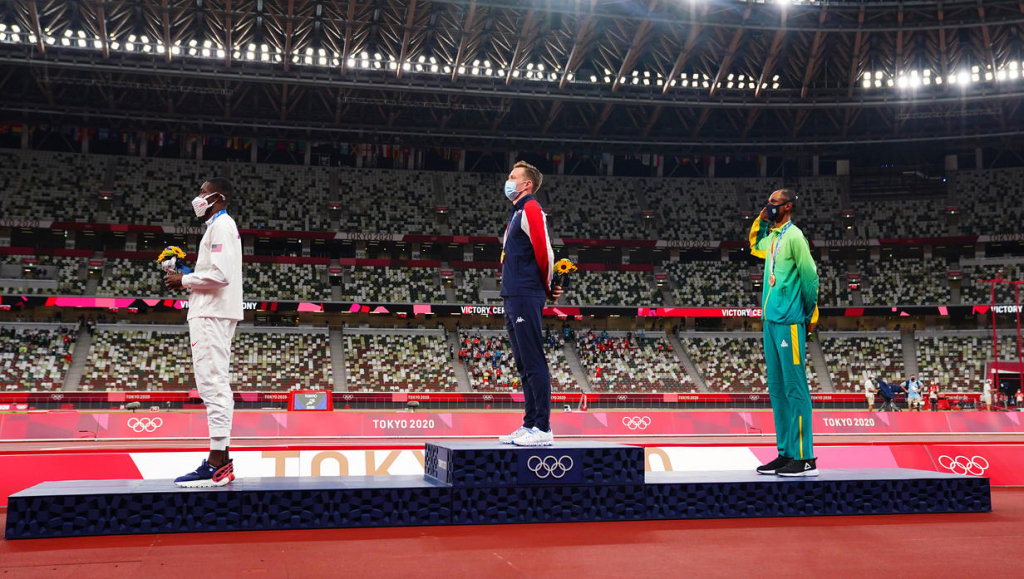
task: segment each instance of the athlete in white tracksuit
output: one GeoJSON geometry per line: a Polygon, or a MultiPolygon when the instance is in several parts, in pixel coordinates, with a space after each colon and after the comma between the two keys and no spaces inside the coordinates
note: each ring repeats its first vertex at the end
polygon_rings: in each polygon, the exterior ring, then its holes
{"type": "Polygon", "coordinates": [[[201,241],[194,272],[182,276],[168,275],[165,282],[170,289],[181,288],[190,290],[188,320],[194,372],[198,391],[206,406],[211,444],[210,456],[196,472],[179,478],[178,484],[184,486],[219,486],[235,479],[228,452],[234,403],[231,390],[229,369],[232,339],[238,321],[243,319],[242,254],[240,237],[235,221],[225,212],[232,193],[230,183],[220,178],[204,183],[201,195],[192,202],[196,214],[206,219],[206,230],[201,241]]]}

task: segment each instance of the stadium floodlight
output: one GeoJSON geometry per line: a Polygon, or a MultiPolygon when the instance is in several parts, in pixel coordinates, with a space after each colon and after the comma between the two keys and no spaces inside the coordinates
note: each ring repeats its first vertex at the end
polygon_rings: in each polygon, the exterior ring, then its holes
{"type": "Polygon", "coordinates": [[[534,67],[534,64],[532,63],[528,63],[526,67],[527,70],[531,70],[532,71],[534,67]]]}
{"type": "Polygon", "coordinates": [[[993,75],[992,72],[986,72],[984,76],[986,81],[990,81],[993,79],[993,75]]]}
{"type": "Polygon", "coordinates": [[[882,81],[880,80],[875,80],[874,83],[875,88],[880,88],[882,85],[882,81]]]}
{"type": "Polygon", "coordinates": [[[426,62],[426,58],[424,55],[420,55],[417,60],[417,61],[419,64],[423,64],[426,62]]]}
{"type": "Polygon", "coordinates": [[[391,61],[388,66],[389,70],[396,71],[398,67],[397,62],[391,61]]]}
{"type": "Polygon", "coordinates": [[[943,84],[943,77],[941,76],[936,76],[935,78],[935,82],[938,86],[939,85],[943,84]]]}
{"type": "Polygon", "coordinates": [[[863,81],[863,88],[868,89],[872,88],[871,87],[871,80],[866,78],[863,81]]]}
{"type": "MultiPolygon", "coordinates": [[[[151,45],[147,44],[143,44],[145,45],[142,45],[143,52],[148,53],[150,53],[152,49],[151,45]]],[[[223,50],[218,51],[221,55],[222,58],[223,56],[223,50]]]]}
{"type": "Polygon", "coordinates": [[[590,77],[590,81],[591,83],[595,83],[597,82],[597,78],[595,75],[591,75],[590,77]]]}
{"type": "Polygon", "coordinates": [[[687,80],[683,80],[682,83],[682,87],[684,88],[688,88],[689,84],[689,81],[687,80]]]}
{"type": "Polygon", "coordinates": [[[609,75],[608,77],[607,75],[603,77],[603,80],[605,84],[609,84],[611,83],[611,79],[609,75]]]}
{"type": "Polygon", "coordinates": [[[643,74],[644,77],[646,78],[650,78],[650,72],[648,71],[644,71],[643,74]]]}
{"type": "MultiPolygon", "coordinates": [[[[492,70],[491,68],[487,68],[484,70],[484,74],[487,76],[491,76],[493,71],[492,70]]],[[[572,78],[569,79],[572,80],[572,78]]]]}
{"type": "Polygon", "coordinates": [[[729,81],[730,82],[727,82],[726,88],[731,89],[733,88],[733,82],[729,81]]]}
{"type": "Polygon", "coordinates": [[[709,82],[705,80],[702,84],[703,88],[708,89],[706,88],[710,88],[710,84],[709,82]]]}
{"type": "Polygon", "coordinates": [[[406,61],[406,62],[402,64],[402,70],[407,72],[410,71],[411,66],[411,62],[406,61]]]}
{"type": "Polygon", "coordinates": [[[210,49],[204,47],[201,51],[201,55],[204,57],[209,57],[211,53],[210,49]]]}
{"type": "Polygon", "coordinates": [[[538,64],[537,69],[542,72],[545,70],[544,64],[542,63],[540,64],[538,64]]]}
{"type": "Polygon", "coordinates": [[[772,84],[772,88],[773,90],[777,90],[779,88],[780,84],[776,82],[772,84]]]}
{"type": "Polygon", "coordinates": [[[431,64],[430,67],[430,72],[435,73],[439,72],[439,68],[437,64],[431,64]]]}
{"type": "Polygon", "coordinates": [[[877,79],[881,79],[885,76],[884,75],[882,71],[876,71],[875,74],[875,78],[877,79]]]}
{"type": "MultiPolygon", "coordinates": [[[[503,69],[498,69],[496,73],[497,76],[504,76],[505,74],[505,70],[503,69]]],[[[434,66],[432,66],[432,69],[437,68],[434,66]]]]}
{"type": "Polygon", "coordinates": [[[356,65],[356,60],[353,58],[348,58],[346,61],[346,65],[349,67],[353,67],[353,69],[356,65]]]}
{"type": "Polygon", "coordinates": [[[458,74],[465,74],[466,70],[467,69],[463,66],[461,66],[457,68],[458,74]]]}
{"type": "Polygon", "coordinates": [[[6,32],[7,28],[7,25],[4,23],[0,23],[0,32],[6,32]]]}
{"type": "Polygon", "coordinates": [[[138,37],[134,34],[130,34],[128,37],[128,42],[132,43],[136,42],[137,38],[138,37]]]}
{"type": "Polygon", "coordinates": [[[471,72],[472,75],[478,75],[480,71],[481,70],[477,67],[472,67],[470,72],[471,72]]]}
{"type": "Polygon", "coordinates": [[[557,73],[553,72],[551,72],[549,76],[549,79],[553,81],[557,79],[557,73]]]}
{"type": "Polygon", "coordinates": [[[656,82],[657,86],[661,87],[664,84],[662,79],[657,79],[656,82]]]}
{"type": "Polygon", "coordinates": [[[360,61],[360,66],[365,69],[369,68],[370,64],[370,62],[368,59],[364,59],[360,61]]]}
{"type": "Polygon", "coordinates": [[[734,78],[734,74],[730,73],[727,77],[727,79],[728,81],[732,81],[734,78]]]}
{"type": "Polygon", "coordinates": [[[672,87],[676,86],[677,82],[675,79],[671,79],[669,82],[669,86],[673,86],[672,87]]]}
{"type": "Polygon", "coordinates": [[[650,81],[648,78],[644,78],[643,81],[644,86],[648,86],[650,85],[650,81]]]}
{"type": "MultiPolygon", "coordinates": [[[[518,70],[514,70],[512,73],[512,77],[514,78],[518,78],[520,75],[520,71],[518,70]]],[[[446,70],[446,72],[450,72],[447,69],[449,68],[445,66],[446,70]]]]}

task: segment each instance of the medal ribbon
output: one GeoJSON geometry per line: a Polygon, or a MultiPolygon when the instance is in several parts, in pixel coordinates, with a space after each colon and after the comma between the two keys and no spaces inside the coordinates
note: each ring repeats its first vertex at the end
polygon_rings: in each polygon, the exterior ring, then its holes
{"type": "Polygon", "coordinates": [[[775,256],[777,249],[781,242],[782,237],[792,224],[791,220],[780,232],[776,241],[772,244],[770,254],[770,276],[775,276],[774,272],[776,263],[775,256]]]}

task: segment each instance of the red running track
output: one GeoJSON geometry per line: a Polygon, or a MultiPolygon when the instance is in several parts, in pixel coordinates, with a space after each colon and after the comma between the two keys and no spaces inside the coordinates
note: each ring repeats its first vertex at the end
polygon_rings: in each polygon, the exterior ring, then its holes
{"type": "Polygon", "coordinates": [[[306,577],[439,578],[449,579],[564,578],[590,579],[607,577],[637,579],[687,576],[718,578],[785,576],[797,577],[935,579],[949,577],[1018,577],[1024,560],[1024,489],[993,489],[994,512],[985,514],[807,518],[446,527],[161,535],[0,542],[0,575],[3,579],[72,577],[76,579],[178,579],[191,576],[294,578],[306,577]]]}

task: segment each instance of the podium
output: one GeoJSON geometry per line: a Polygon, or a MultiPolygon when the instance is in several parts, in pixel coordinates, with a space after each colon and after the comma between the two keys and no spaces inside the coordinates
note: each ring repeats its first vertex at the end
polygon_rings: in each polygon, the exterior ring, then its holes
{"type": "Polygon", "coordinates": [[[97,535],[404,526],[535,523],[798,516],[989,512],[992,506],[988,478],[903,469],[827,470],[815,478],[783,478],[742,471],[644,472],[644,449],[634,445],[563,440],[550,447],[522,448],[494,443],[462,441],[426,444],[424,476],[389,476],[242,478],[222,488],[180,489],[170,480],[61,481],[42,483],[10,496],[5,533],[7,539],[50,538],[97,535]]]}

